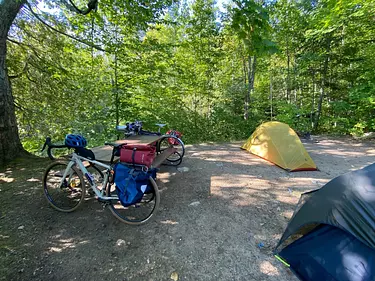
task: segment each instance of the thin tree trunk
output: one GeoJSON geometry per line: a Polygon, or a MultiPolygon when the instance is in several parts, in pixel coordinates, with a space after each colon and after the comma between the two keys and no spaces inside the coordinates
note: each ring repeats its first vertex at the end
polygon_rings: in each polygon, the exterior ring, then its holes
{"type": "Polygon", "coordinates": [[[273,116],[273,96],[272,81],[272,74],[270,70],[270,119],[272,122],[273,116]]]}
{"type": "Polygon", "coordinates": [[[120,125],[119,124],[119,97],[118,80],[118,62],[117,53],[115,53],[115,73],[114,82],[115,98],[115,105],[116,115],[115,113],[116,119],[116,126],[120,125]]]}
{"type": "Polygon", "coordinates": [[[11,85],[9,80],[6,62],[7,46],[7,35],[14,20],[25,1],[4,0],[0,2],[0,165],[2,165],[24,152],[20,141],[16,119],[14,101],[12,93],[11,85]]]}
{"type": "Polygon", "coordinates": [[[289,102],[290,94],[290,61],[289,46],[287,46],[286,50],[288,62],[287,69],[288,73],[287,71],[286,82],[286,98],[287,102],[289,102]]]}
{"type": "Polygon", "coordinates": [[[244,57],[243,59],[243,71],[244,83],[245,87],[247,83],[247,75],[246,62],[244,57]]]}
{"type": "Polygon", "coordinates": [[[245,104],[244,119],[247,120],[249,116],[249,111],[251,100],[251,93],[253,92],[254,86],[255,75],[256,67],[256,56],[253,57],[253,58],[250,56],[248,56],[248,69],[249,67],[248,76],[248,87],[245,98],[245,104]]]}
{"type": "Polygon", "coordinates": [[[322,110],[322,105],[325,94],[325,89],[327,77],[328,65],[329,61],[330,43],[331,38],[328,38],[327,41],[327,46],[325,58],[323,68],[321,84],[320,97],[319,97],[317,113],[313,129],[313,131],[316,131],[318,127],[321,114],[322,110]]]}
{"type": "MultiPolygon", "coordinates": [[[[254,88],[255,75],[256,69],[256,56],[254,56],[253,59],[253,61],[251,69],[251,80],[250,78],[249,83],[250,87],[249,87],[251,91],[249,92],[252,92],[254,88]]],[[[250,102],[250,99],[249,100],[250,102]]]]}
{"type": "Polygon", "coordinates": [[[312,103],[310,117],[310,123],[311,121],[310,125],[312,129],[314,124],[315,110],[315,98],[316,86],[315,75],[315,71],[313,71],[313,81],[312,90],[313,94],[312,99],[312,103]]]}
{"type": "MultiPolygon", "coordinates": [[[[250,77],[250,69],[249,67],[247,71],[247,69],[245,59],[243,60],[244,74],[244,84],[246,89],[247,87],[247,90],[245,94],[244,101],[244,119],[247,120],[248,118],[248,111],[249,101],[249,97],[248,93],[249,83],[246,83],[250,80],[246,78],[249,77],[250,77]]],[[[251,58],[249,55],[248,60],[251,60],[251,58]]],[[[249,65],[250,67],[250,64],[249,65]]]]}

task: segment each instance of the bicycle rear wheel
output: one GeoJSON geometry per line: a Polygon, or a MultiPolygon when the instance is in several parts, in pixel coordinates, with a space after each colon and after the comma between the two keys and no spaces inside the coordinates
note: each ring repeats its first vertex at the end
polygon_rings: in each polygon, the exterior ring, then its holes
{"type": "Polygon", "coordinates": [[[176,152],[170,155],[166,160],[170,162],[175,165],[179,165],[180,164],[185,153],[185,149],[184,144],[181,139],[176,137],[177,136],[166,136],[162,138],[161,138],[157,145],[157,152],[160,153],[169,148],[175,148],[176,152]]]}
{"type": "MultiPolygon", "coordinates": [[[[160,194],[156,182],[151,176],[149,179],[149,183],[152,188],[150,193],[145,193],[140,203],[126,207],[121,204],[120,200],[113,200],[109,202],[109,207],[113,215],[118,219],[123,222],[127,224],[134,225],[140,225],[145,223],[150,220],[153,216],[159,205],[160,201],[160,194]]],[[[114,185],[107,185],[106,192],[107,196],[116,195],[118,194],[114,185]]]]}
{"type": "Polygon", "coordinates": [[[78,208],[84,199],[85,195],[85,184],[81,172],[77,168],[73,167],[68,171],[67,176],[63,178],[65,172],[67,168],[67,162],[55,162],[48,166],[45,172],[43,177],[43,181],[44,193],[46,197],[49,204],[54,208],[62,212],[71,212],[78,208]]]}

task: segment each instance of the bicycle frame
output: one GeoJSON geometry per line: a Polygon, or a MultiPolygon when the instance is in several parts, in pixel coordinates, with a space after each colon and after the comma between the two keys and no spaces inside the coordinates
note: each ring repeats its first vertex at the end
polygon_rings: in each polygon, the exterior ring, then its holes
{"type": "Polygon", "coordinates": [[[110,171],[112,171],[112,167],[108,165],[102,163],[95,160],[91,160],[84,157],[78,155],[74,152],[73,151],[72,157],[69,163],[68,164],[60,183],[60,187],[62,185],[72,167],[77,164],[80,170],[81,171],[98,198],[102,200],[118,200],[118,196],[117,195],[109,197],[105,195],[105,188],[108,183],[109,175],[110,175],[110,171]],[[83,161],[87,161],[90,163],[95,164],[99,166],[103,167],[108,170],[107,171],[104,176],[104,179],[101,191],[98,187],[93,177],[88,171],[83,163],[83,161]]]}

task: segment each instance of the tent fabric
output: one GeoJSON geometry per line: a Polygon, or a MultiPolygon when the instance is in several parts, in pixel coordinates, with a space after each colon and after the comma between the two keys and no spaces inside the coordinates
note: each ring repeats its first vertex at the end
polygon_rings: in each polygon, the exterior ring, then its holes
{"type": "Polygon", "coordinates": [[[307,198],[302,206],[298,206],[298,210],[294,214],[279,242],[275,250],[292,235],[299,233],[304,226],[314,223],[331,225],[349,233],[369,247],[375,249],[375,164],[371,164],[365,168],[342,175],[333,179],[320,189],[315,191],[301,195],[307,198]]]}
{"type": "Polygon", "coordinates": [[[286,124],[279,122],[273,121],[264,123],[257,127],[257,128],[241,148],[246,150],[253,154],[265,159],[289,171],[312,170],[317,170],[317,167],[305,149],[297,134],[286,124]]]}
{"type": "Polygon", "coordinates": [[[320,280],[329,281],[333,280],[348,281],[375,281],[375,250],[367,246],[348,233],[338,228],[327,225],[322,225],[308,234],[297,240],[281,251],[279,255],[289,263],[294,273],[303,281],[313,281],[320,280]]]}

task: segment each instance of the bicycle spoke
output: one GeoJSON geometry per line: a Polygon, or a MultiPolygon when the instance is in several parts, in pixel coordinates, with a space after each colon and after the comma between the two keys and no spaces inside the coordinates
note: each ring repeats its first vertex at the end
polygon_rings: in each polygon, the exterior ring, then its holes
{"type": "MultiPolygon", "coordinates": [[[[160,195],[156,185],[155,181],[150,179],[150,183],[152,186],[152,192],[144,194],[142,200],[138,203],[130,206],[124,207],[119,200],[114,202],[113,201],[109,204],[111,212],[121,221],[128,224],[132,224],[136,225],[145,223],[150,219],[157,208],[159,204],[160,200],[160,195]]],[[[115,195],[117,192],[114,186],[110,186],[112,187],[107,187],[107,196],[115,195]]]]}

